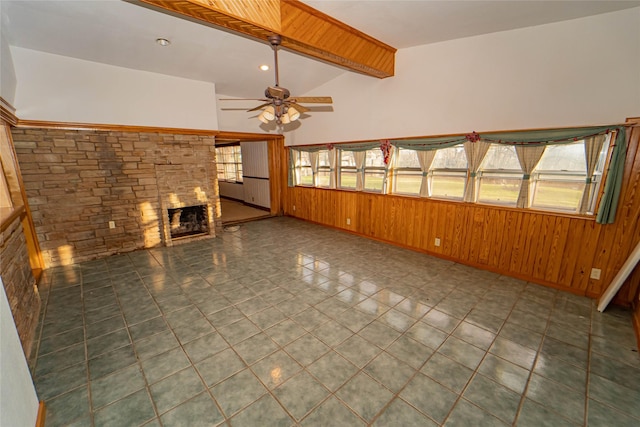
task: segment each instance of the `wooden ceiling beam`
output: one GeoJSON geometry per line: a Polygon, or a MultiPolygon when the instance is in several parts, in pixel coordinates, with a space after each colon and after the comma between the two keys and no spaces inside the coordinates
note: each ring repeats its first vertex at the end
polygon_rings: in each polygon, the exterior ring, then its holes
{"type": "Polygon", "coordinates": [[[341,66],[352,71],[379,78],[394,76],[395,56],[396,49],[381,42],[297,0],[139,0],[139,2],[152,6],[161,11],[245,35],[255,39],[266,41],[269,35],[278,34],[282,36],[282,47],[320,60],[341,66]]]}

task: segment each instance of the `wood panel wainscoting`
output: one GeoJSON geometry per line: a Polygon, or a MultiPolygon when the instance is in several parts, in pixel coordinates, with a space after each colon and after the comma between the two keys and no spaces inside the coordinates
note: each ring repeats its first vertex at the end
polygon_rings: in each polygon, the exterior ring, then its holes
{"type": "MultiPolygon", "coordinates": [[[[597,224],[594,217],[590,217],[435,199],[305,187],[286,187],[284,214],[416,250],[465,264],[597,299],[604,291],[640,239],[640,159],[639,146],[640,128],[632,126],[629,130],[629,146],[626,160],[623,185],[615,223],[607,225],[597,224]],[[601,280],[590,279],[591,268],[602,269],[601,280]],[[441,246],[435,246],[435,238],[440,238],[441,246]]],[[[636,267],[614,299],[614,303],[627,306],[637,297],[640,280],[640,268],[636,267]]]]}

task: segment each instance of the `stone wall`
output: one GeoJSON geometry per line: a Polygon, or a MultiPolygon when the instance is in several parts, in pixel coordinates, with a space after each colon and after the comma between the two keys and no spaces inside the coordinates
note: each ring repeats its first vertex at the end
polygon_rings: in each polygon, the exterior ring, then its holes
{"type": "Polygon", "coordinates": [[[29,357],[30,350],[34,335],[40,309],[40,299],[29,262],[29,257],[24,234],[20,219],[16,217],[0,234],[0,275],[2,279],[21,343],[26,356],[29,357]]]}
{"type": "MultiPolygon", "coordinates": [[[[114,254],[167,244],[163,231],[165,215],[164,206],[187,206],[195,204],[208,204],[210,213],[220,212],[215,160],[214,138],[210,136],[136,132],[13,128],[12,134],[25,186],[46,268],[99,258],[114,254]],[[163,175],[168,169],[172,178],[167,181],[163,175]]],[[[221,228],[220,218],[213,218],[212,230],[221,228]]]]}

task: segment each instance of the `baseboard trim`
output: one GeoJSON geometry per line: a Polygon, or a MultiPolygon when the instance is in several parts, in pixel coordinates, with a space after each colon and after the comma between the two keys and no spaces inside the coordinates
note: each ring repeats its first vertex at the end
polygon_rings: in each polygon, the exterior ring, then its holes
{"type": "Polygon", "coordinates": [[[45,425],[46,413],[46,406],[44,401],[40,401],[39,404],[38,412],[35,427],[44,427],[45,425]]]}

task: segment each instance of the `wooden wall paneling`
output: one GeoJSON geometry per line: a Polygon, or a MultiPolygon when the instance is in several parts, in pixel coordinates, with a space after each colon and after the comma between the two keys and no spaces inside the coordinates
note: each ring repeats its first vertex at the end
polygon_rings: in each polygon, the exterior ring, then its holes
{"type": "Polygon", "coordinates": [[[551,240],[551,246],[547,253],[548,261],[547,265],[545,269],[543,279],[548,282],[557,283],[559,282],[560,268],[564,261],[565,247],[567,243],[567,236],[571,219],[564,217],[557,217],[551,240]]]}
{"type": "Polygon", "coordinates": [[[541,218],[537,215],[532,215],[528,212],[526,215],[528,219],[527,227],[524,230],[525,239],[523,249],[523,255],[519,269],[519,273],[528,276],[532,276],[533,268],[533,263],[535,262],[536,256],[535,250],[536,250],[538,241],[541,218]]]}
{"type": "Polygon", "coordinates": [[[640,166],[637,161],[638,141],[638,129],[633,127],[629,138],[629,142],[625,166],[625,173],[615,223],[602,226],[603,230],[597,245],[597,250],[593,264],[594,268],[600,268],[602,272],[600,280],[590,280],[588,284],[588,294],[593,295],[600,295],[612,280],[623,263],[631,248],[630,229],[635,227],[638,220],[637,203],[640,203],[640,198],[636,196],[640,178],[640,166]]]}
{"type": "Polygon", "coordinates": [[[569,226],[567,232],[565,250],[562,256],[562,261],[559,266],[559,270],[557,282],[561,285],[566,287],[570,287],[573,280],[573,275],[581,252],[580,248],[582,237],[585,233],[584,229],[588,225],[589,221],[585,220],[573,218],[569,220],[569,226]]]}
{"type": "Polygon", "coordinates": [[[428,220],[428,209],[425,208],[426,204],[423,200],[420,200],[418,210],[416,216],[416,247],[422,250],[426,250],[427,234],[427,229],[426,224],[428,220]]]}
{"type": "Polygon", "coordinates": [[[449,209],[452,205],[449,203],[440,203],[438,207],[437,217],[435,222],[437,225],[436,231],[431,242],[431,247],[435,249],[435,252],[441,254],[446,255],[445,244],[448,239],[447,237],[447,233],[452,225],[451,220],[448,214],[449,209]],[[435,246],[435,242],[436,236],[440,241],[440,246],[435,246]]]}
{"type": "Polygon", "coordinates": [[[466,210],[458,208],[455,211],[454,231],[452,237],[453,240],[451,246],[450,256],[457,259],[461,258],[461,252],[464,245],[464,238],[466,227],[466,210]]]}
{"type": "Polygon", "coordinates": [[[283,169],[286,173],[287,168],[279,167],[283,164],[282,160],[286,155],[284,146],[284,142],[282,138],[278,138],[267,142],[269,169],[269,181],[271,202],[270,215],[282,215],[284,211],[284,206],[283,193],[287,193],[283,189],[287,186],[286,175],[283,176],[283,169]]]}
{"type": "Polygon", "coordinates": [[[498,233],[498,237],[502,240],[500,252],[495,254],[498,269],[502,271],[510,271],[511,262],[516,235],[520,228],[521,213],[516,211],[509,211],[505,216],[506,218],[504,223],[505,225],[503,233],[498,233]]]}
{"type": "Polygon", "coordinates": [[[509,271],[520,274],[523,261],[526,257],[525,247],[527,247],[526,243],[529,227],[530,215],[522,212],[519,227],[514,236],[513,243],[513,249],[510,262],[509,271]]]}
{"type": "Polygon", "coordinates": [[[464,259],[468,262],[475,264],[478,264],[478,257],[481,245],[482,245],[482,234],[484,223],[484,211],[482,207],[473,207],[469,206],[468,209],[470,213],[468,220],[467,230],[469,235],[466,240],[466,247],[468,250],[466,257],[464,259]]]}
{"type": "MultiPolygon", "coordinates": [[[[640,225],[640,156],[638,150],[640,143],[640,128],[636,127],[631,129],[629,140],[629,150],[627,154],[627,161],[631,166],[625,178],[623,202],[619,205],[619,213],[624,220],[616,222],[616,235],[610,261],[607,266],[605,278],[601,284],[603,290],[609,284],[625,262],[627,256],[635,247],[640,239],[638,232],[640,225]]],[[[628,298],[630,293],[633,293],[630,279],[627,279],[618,293],[617,298],[628,298]]]]}
{"type": "Polygon", "coordinates": [[[589,278],[593,264],[601,231],[604,227],[594,221],[585,222],[582,238],[578,246],[572,249],[579,252],[570,288],[575,290],[582,294],[586,293],[589,278]]]}
{"type": "Polygon", "coordinates": [[[482,226],[482,231],[481,242],[478,254],[478,263],[483,265],[487,265],[489,261],[489,254],[491,250],[492,236],[495,228],[491,226],[496,222],[496,214],[500,211],[493,210],[489,210],[484,213],[484,218],[482,226]]]}
{"type": "Polygon", "coordinates": [[[538,248],[535,252],[535,255],[533,269],[533,276],[540,280],[544,280],[547,266],[549,262],[549,253],[553,239],[556,218],[550,215],[544,215],[542,218],[540,232],[537,236],[538,238],[538,248]]]}
{"type": "Polygon", "coordinates": [[[435,246],[435,238],[439,238],[442,240],[443,237],[441,231],[444,227],[445,222],[444,213],[444,208],[442,203],[437,203],[429,213],[429,231],[427,241],[427,250],[431,251],[439,254],[442,253],[442,246],[438,247],[435,246]]]}
{"type": "Polygon", "coordinates": [[[492,240],[488,243],[490,244],[490,249],[487,264],[494,269],[500,269],[500,262],[503,245],[506,241],[503,237],[503,235],[508,234],[509,230],[508,223],[510,216],[507,215],[508,211],[504,210],[500,210],[496,216],[496,220],[500,224],[502,224],[502,230],[493,230],[492,240]]]}
{"type": "Polygon", "coordinates": [[[443,231],[443,238],[441,241],[442,253],[445,255],[450,257],[452,253],[453,244],[456,237],[456,226],[455,205],[451,204],[443,204],[445,219],[445,228],[443,231]]]}

